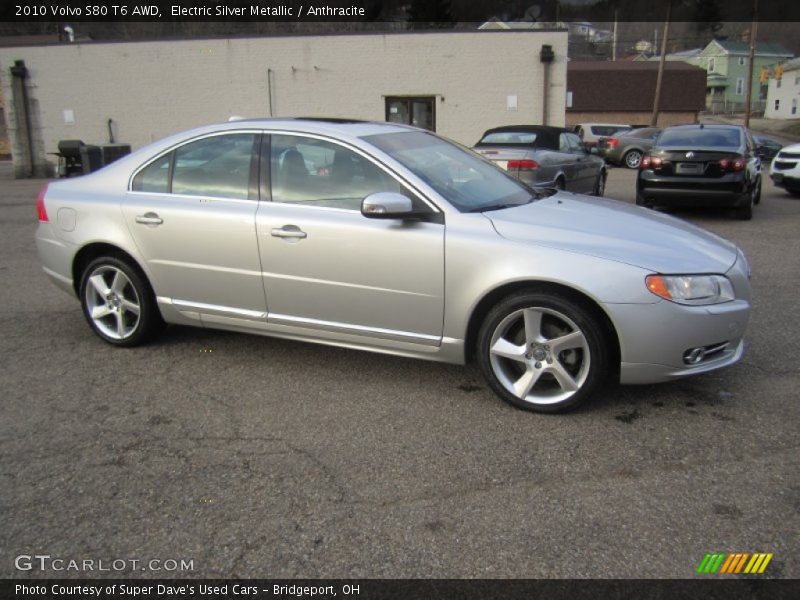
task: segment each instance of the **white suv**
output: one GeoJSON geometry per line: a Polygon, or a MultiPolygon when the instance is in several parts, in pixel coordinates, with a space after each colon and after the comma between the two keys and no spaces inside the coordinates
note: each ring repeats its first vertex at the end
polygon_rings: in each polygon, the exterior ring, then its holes
{"type": "Polygon", "coordinates": [[[633,129],[630,125],[624,124],[598,123],[582,123],[574,126],[574,130],[582,140],[586,146],[590,148],[596,146],[600,137],[612,137],[616,132],[633,129]]]}
{"type": "Polygon", "coordinates": [[[783,188],[793,195],[800,197],[800,144],[795,144],[785,147],[780,150],[772,162],[770,168],[770,176],[776,186],[783,188]]]}

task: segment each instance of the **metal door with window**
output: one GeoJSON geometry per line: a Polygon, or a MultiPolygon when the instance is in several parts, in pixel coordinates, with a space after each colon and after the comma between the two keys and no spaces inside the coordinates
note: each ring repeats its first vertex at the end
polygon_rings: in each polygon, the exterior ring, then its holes
{"type": "Polygon", "coordinates": [[[435,131],[435,105],[436,107],[435,97],[386,97],[386,121],[389,122],[404,124],[435,131]]]}
{"type": "MultiPolygon", "coordinates": [[[[360,213],[361,200],[370,193],[390,191],[413,196],[401,183],[362,154],[344,146],[311,136],[273,134],[269,156],[271,186],[265,194],[272,199],[260,203],[256,219],[270,323],[438,346],[442,336],[444,288],[444,225],[437,222],[370,219],[360,213]]],[[[436,213],[416,197],[412,199],[420,209],[436,213]]]]}
{"type": "Polygon", "coordinates": [[[137,173],[122,208],[130,231],[152,275],[154,287],[182,310],[227,315],[232,317],[263,320],[266,310],[255,227],[255,213],[258,206],[256,180],[260,134],[251,132],[211,136],[190,142],[155,160],[137,173]]]}

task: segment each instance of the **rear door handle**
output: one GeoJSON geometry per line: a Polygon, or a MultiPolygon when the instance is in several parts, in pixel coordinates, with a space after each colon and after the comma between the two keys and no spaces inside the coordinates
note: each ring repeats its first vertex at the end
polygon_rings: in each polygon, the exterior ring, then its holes
{"type": "Polygon", "coordinates": [[[295,239],[305,239],[307,236],[306,232],[300,230],[297,226],[291,225],[286,225],[281,228],[272,228],[271,233],[272,237],[295,239]]]}
{"type": "Polygon", "coordinates": [[[151,225],[157,226],[163,223],[163,219],[159,217],[156,213],[152,212],[148,212],[143,215],[139,215],[135,217],[135,221],[140,224],[151,225]]]}

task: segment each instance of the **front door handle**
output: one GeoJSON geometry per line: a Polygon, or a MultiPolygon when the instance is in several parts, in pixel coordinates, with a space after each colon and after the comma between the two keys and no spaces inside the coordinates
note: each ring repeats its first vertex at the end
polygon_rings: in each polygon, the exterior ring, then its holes
{"type": "Polygon", "coordinates": [[[295,239],[305,239],[307,236],[306,232],[300,230],[297,226],[291,225],[286,225],[281,228],[272,228],[271,233],[272,237],[295,239]]]}
{"type": "Polygon", "coordinates": [[[140,224],[151,225],[155,226],[159,225],[163,223],[163,219],[159,217],[156,213],[152,212],[148,212],[143,215],[139,215],[135,217],[135,221],[140,224]]]}

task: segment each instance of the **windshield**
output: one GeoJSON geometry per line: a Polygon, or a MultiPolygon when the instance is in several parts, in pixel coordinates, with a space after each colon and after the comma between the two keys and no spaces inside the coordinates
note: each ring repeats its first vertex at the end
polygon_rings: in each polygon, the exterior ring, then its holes
{"type": "Polygon", "coordinates": [[[740,131],[737,129],[707,129],[694,128],[686,129],[667,129],[662,132],[658,140],[658,146],[663,147],[667,146],[694,147],[738,147],[740,144],[740,131]]]}
{"type": "Polygon", "coordinates": [[[473,212],[503,208],[530,202],[538,197],[535,192],[494,165],[468,149],[429,133],[412,131],[365,136],[364,139],[396,160],[424,181],[461,212],[473,212]]]}

